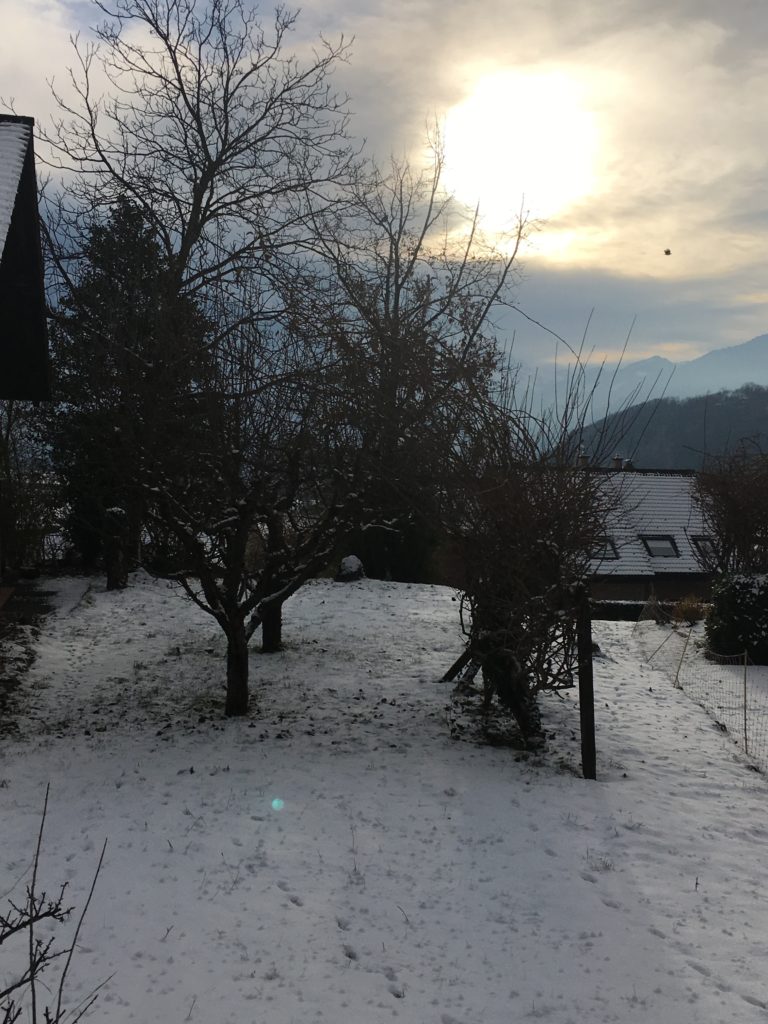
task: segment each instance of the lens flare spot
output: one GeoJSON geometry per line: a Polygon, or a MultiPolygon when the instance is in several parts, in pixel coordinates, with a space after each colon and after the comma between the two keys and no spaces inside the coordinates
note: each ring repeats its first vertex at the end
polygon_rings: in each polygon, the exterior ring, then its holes
{"type": "Polygon", "coordinates": [[[272,809],[276,811],[281,811],[284,807],[284,800],[278,797],[272,799],[271,804],[272,809]]]}

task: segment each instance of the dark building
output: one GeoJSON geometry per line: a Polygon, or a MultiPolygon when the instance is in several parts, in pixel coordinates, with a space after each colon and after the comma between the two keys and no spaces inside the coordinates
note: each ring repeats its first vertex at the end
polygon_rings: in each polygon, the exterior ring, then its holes
{"type": "Polygon", "coordinates": [[[0,113],[0,398],[38,401],[48,399],[50,394],[44,286],[33,140],[33,118],[0,113]]]}

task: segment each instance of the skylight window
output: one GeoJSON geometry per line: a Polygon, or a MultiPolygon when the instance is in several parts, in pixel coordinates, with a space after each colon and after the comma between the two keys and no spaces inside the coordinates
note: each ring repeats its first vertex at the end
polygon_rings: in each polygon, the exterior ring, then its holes
{"type": "Polygon", "coordinates": [[[615,543],[611,538],[606,537],[598,539],[592,554],[593,559],[600,561],[609,560],[617,560],[619,556],[615,543]]]}
{"type": "Polygon", "coordinates": [[[654,558],[675,558],[679,557],[679,551],[672,535],[641,535],[641,539],[649,555],[654,558]]]}

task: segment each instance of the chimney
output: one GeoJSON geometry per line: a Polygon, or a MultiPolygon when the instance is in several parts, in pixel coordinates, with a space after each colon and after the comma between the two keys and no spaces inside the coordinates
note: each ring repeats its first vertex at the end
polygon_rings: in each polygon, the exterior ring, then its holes
{"type": "Polygon", "coordinates": [[[589,458],[585,450],[582,448],[579,453],[577,460],[577,464],[579,468],[589,468],[589,458]]]}
{"type": "Polygon", "coordinates": [[[620,455],[616,454],[612,461],[612,468],[618,471],[625,467],[624,461],[620,455]]]}
{"type": "Polygon", "coordinates": [[[623,470],[627,472],[634,471],[634,465],[632,459],[625,459],[623,465],[623,470]]]}

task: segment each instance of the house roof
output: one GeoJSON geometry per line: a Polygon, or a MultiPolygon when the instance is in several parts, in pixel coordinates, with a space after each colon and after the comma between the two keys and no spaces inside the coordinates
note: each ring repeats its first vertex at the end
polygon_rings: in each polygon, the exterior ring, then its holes
{"type": "Polygon", "coordinates": [[[50,397],[46,313],[33,140],[33,118],[0,113],[0,398],[38,401],[50,397]]]}
{"type": "Polygon", "coordinates": [[[601,577],[647,577],[702,573],[695,540],[706,536],[707,532],[698,506],[693,499],[694,473],[650,470],[634,470],[606,473],[604,484],[609,502],[613,507],[608,524],[608,539],[614,543],[616,556],[592,560],[592,572],[601,577]],[[659,549],[667,551],[668,557],[653,552],[659,549]]]}
{"type": "Polygon", "coordinates": [[[16,202],[26,155],[32,135],[32,124],[20,120],[8,121],[0,119],[0,259],[4,253],[7,236],[16,202]]]}

